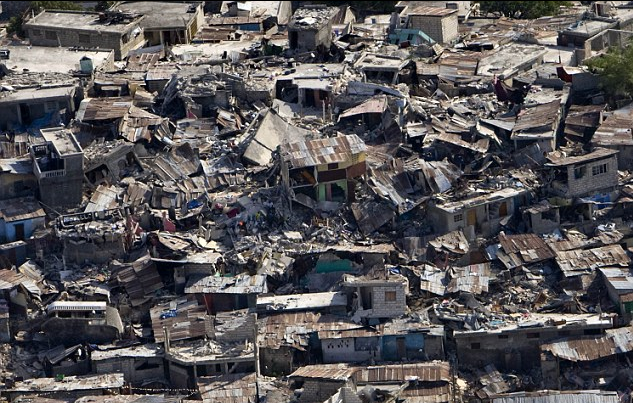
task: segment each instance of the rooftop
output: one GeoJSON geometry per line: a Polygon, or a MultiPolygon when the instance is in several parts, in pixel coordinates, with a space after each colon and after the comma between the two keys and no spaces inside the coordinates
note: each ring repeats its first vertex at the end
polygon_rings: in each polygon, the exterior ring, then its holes
{"type": "Polygon", "coordinates": [[[157,29],[161,30],[174,29],[186,29],[196,15],[193,11],[201,2],[160,2],[140,1],[138,2],[125,2],[116,5],[116,9],[124,12],[144,15],[140,24],[144,29],[149,30],[157,29]]]}
{"type": "Polygon", "coordinates": [[[54,378],[37,378],[16,382],[14,386],[7,391],[11,392],[60,392],[84,390],[95,390],[119,388],[123,387],[124,383],[124,375],[121,373],[112,373],[110,374],[83,376],[66,376],[62,381],[58,381],[54,378]]]}
{"type": "Polygon", "coordinates": [[[356,134],[330,138],[326,138],[293,143],[286,143],[281,145],[281,154],[283,159],[288,162],[291,168],[307,167],[349,161],[353,161],[355,156],[367,150],[365,143],[356,134]]]}
{"type": "Polygon", "coordinates": [[[35,198],[29,197],[31,198],[20,198],[0,201],[0,218],[6,222],[12,222],[30,219],[41,218],[45,217],[46,215],[43,209],[39,203],[35,198]]]}
{"type": "Polygon", "coordinates": [[[518,392],[493,396],[490,403],[618,403],[620,400],[617,392],[596,390],[562,391],[548,390],[543,391],[529,392],[518,392]]]}
{"type": "Polygon", "coordinates": [[[48,128],[39,130],[46,143],[52,144],[58,154],[62,156],[77,154],[82,153],[82,148],[72,132],[62,127],[58,127],[54,128],[48,128]]]}
{"type": "Polygon", "coordinates": [[[269,296],[257,296],[257,306],[258,310],[269,311],[278,311],[309,310],[330,307],[343,306],[347,306],[347,297],[345,293],[339,292],[321,292],[323,293],[300,294],[281,295],[269,296]]]}
{"type": "Polygon", "coordinates": [[[548,154],[547,158],[551,161],[545,166],[559,167],[589,162],[595,160],[611,157],[619,153],[617,150],[602,148],[598,148],[587,154],[575,156],[566,156],[565,153],[558,151],[548,154]]]}
{"type": "Polygon", "coordinates": [[[456,9],[452,9],[436,7],[432,7],[421,5],[416,6],[409,6],[404,10],[402,14],[407,15],[412,15],[432,17],[443,17],[457,13],[459,11],[456,9]]]}
{"type": "Polygon", "coordinates": [[[318,30],[329,23],[338,14],[339,10],[337,7],[321,7],[310,6],[297,9],[293,15],[288,25],[288,31],[311,30],[318,30]]]}
{"type": "Polygon", "coordinates": [[[164,351],[162,344],[146,344],[144,345],[139,345],[130,347],[104,350],[96,350],[91,352],[91,359],[95,361],[106,360],[116,358],[125,358],[129,357],[138,358],[142,358],[163,357],[164,351]]]}
{"type": "Polygon", "coordinates": [[[65,11],[55,10],[47,11],[45,10],[24,24],[24,29],[39,27],[44,28],[51,28],[66,29],[84,31],[93,31],[122,34],[122,35],[134,29],[139,21],[144,17],[136,17],[124,19],[122,23],[111,23],[100,21],[100,14],[93,12],[65,11]]]}
{"type": "Polygon", "coordinates": [[[483,194],[470,197],[463,200],[446,202],[448,203],[438,204],[436,207],[450,213],[454,213],[462,210],[465,208],[470,208],[488,203],[491,203],[496,201],[515,197],[526,192],[526,189],[508,187],[506,188],[483,194]]]}
{"type": "Polygon", "coordinates": [[[3,62],[8,69],[18,72],[26,71],[38,73],[47,73],[52,72],[67,73],[71,71],[79,70],[79,62],[84,56],[92,59],[94,67],[98,69],[101,66],[112,56],[113,50],[82,50],[67,48],[32,46],[8,46],[2,47],[10,51],[10,59],[3,62]]]}

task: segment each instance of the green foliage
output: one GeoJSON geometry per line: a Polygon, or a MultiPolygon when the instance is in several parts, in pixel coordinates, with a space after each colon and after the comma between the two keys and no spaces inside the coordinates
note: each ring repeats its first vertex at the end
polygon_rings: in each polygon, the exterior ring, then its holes
{"type": "Polygon", "coordinates": [[[9,22],[6,28],[8,34],[16,34],[19,36],[23,36],[22,23],[23,25],[23,18],[20,16],[15,16],[10,18],[9,22]]]}
{"type": "Polygon", "coordinates": [[[52,10],[82,10],[81,5],[72,1],[31,1],[29,7],[37,13],[45,9],[52,10]]]}
{"type": "Polygon", "coordinates": [[[480,1],[480,10],[484,13],[499,13],[509,17],[518,17],[530,19],[559,14],[561,6],[568,6],[572,4],[567,1],[480,1]]]}
{"type": "Polygon", "coordinates": [[[630,67],[633,66],[633,46],[628,46],[623,49],[612,47],[606,54],[586,60],[585,63],[592,72],[600,76],[600,83],[602,87],[611,97],[626,96],[633,94],[633,69],[630,67]]]}
{"type": "Polygon", "coordinates": [[[116,2],[114,1],[98,1],[94,9],[98,12],[102,12],[107,10],[116,2]]]}

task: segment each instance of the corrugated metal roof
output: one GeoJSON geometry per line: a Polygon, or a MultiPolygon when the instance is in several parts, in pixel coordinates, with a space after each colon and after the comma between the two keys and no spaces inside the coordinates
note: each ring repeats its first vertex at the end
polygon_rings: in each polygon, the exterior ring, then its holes
{"type": "Polygon", "coordinates": [[[445,250],[454,253],[460,254],[464,254],[468,252],[469,248],[469,243],[465,235],[461,230],[457,230],[438,237],[430,241],[429,240],[429,244],[437,250],[445,250]]]}
{"type": "Polygon", "coordinates": [[[433,7],[424,6],[420,5],[421,6],[409,6],[400,14],[405,15],[433,16],[431,17],[437,16],[442,17],[453,14],[458,12],[458,9],[453,9],[433,7]]]}
{"type": "Polygon", "coordinates": [[[365,152],[367,148],[363,140],[355,134],[350,135],[291,143],[282,144],[281,151],[284,160],[288,162],[292,168],[307,167],[340,162],[353,161],[356,155],[365,152]]]}
{"type": "Polygon", "coordinates": [[[216,402],[237,403],[254,403],[258,401],[257,396],[257,380],[255,374],[237,373],[239,374],[229,374],[212,377],[201,377],[197,379],[198,386],[203,402],[216,403],[216,402]]]}
{"type": "Polygon", "coordinates": [[[347,117],[370,113],[381,114],[387,110],[387,98],[384,96],[380,96],[375,98],[369,99],[354,107],[348,109],[339,115],[339,120],[347,117]]]}
{"type": "Polygon", "coordinates": [[[124,190],[113,185],[100,185],[94,192],[89,202],[84,211],[85,212],[94,212],[118,208],[120,205],[118,198],[124,190]]]}
{"type": "Polygon", "coordinates": [[[548,154],[547,158],[551,161],[545,165],[547,166],[564,166],[587,162],[598,159],[610,157],[618,153],[618,151],[604,148],[597,148],[592,152],[584,155],[567,157],[560,152],[559,151],[548,154]]]}
{"type": "Polygon", "coordinates": [[[151,259],[150,254],[146,255],[129,264],[124,264],[119,266],[117,271],[112,275],[125,290],[129,297],[132,306],[137,306],[147,301],[147,296],[151,297],[151,294],[163,287],[163,282],[154,262],[151,259]]]}
{"type": "Polygon", "coordinates": [[[351,378],[358,368],[351,367],[346,364],[321,364],[319,365],[313,365],[303,366],[288,376],[292,378],[308,378],[345,381],[351,378]]]}
{"type": "Polygon", "coordinates": [[[627,267],[631,261],[626,252],[620,245],[616,244],[585,250],[556,251],[556,261],[564,275],[568,277],[590,272],[600,267],[618,266],[627,267]]]}
{"type": "Polygon", "coordinates": [[[592,143],[601,146],[628,145],[633,145],[633,111],[626,113],[614,113],[607,117],[599,127],[598,127],[591,140],[592,143]]]}
{"type": "Polygon", "coordinates": [[[213,333],[213,317],[208,315],[204,306],[199,306],[195,300],[190,300],[183,298],[166,303],[158,305],[150,309],[150,315],[155,342],[159,343],[165,341],[164,327],[169,331],[169,336],[171,340],[181,340],[205,336],[211,336],[213,333]]]}
{"type": "Polygon", "coordinates": [[[129,97],[125,98],[89,98],[82,100],[76,117],[79,122],[86,122],[104,120],[112,120],[119,119],[126,115],[132,105],[132,100],[129,97]]]}
{"type": "Polygon", "coordinates": [[[389,365],[362,367],[353,373],[353,378],[357,384],[386,382],[393,383],[394,381],[403,382],[410,380],[417,380],[420,382],[429,382],[450,381],[450,363],[441,361],[419,363],[389,365]]]}
{"type": "Polygon", "coordinates": [[[32,197],[28,197],[24,198],[17,198],[0,201],[0,218],[6,222],[12,222],[31,219],[42,218],[46,216],[45,212],[37,200],[32,197]]]}
{"type": "Polygon", "coordinates": [[[492,399],[490,403],[619,403],[618,392],[594,390],[570,391],[562,391],[546,390],[535,392],[521,392],[499,395],[492,399]]]}
{"type": "Polygon", "coordinates": [[[499,257],[507,268],[512,268],[517,267],[523,264],[529,264],[539,262],[545,260],[554,258],[554,253],[545,242],[544,240],[535,234],[521,234],[507,235],[503,233],[499,235],[499,240],[507,258],[506,260],[500,256],[499,257]]]}
{"type": "Polygon", "coordinates": [[[518,115],[511,137],[512,140],[517,140],[537,138],[547,138],[555,136],[554,126],[561,112],[560,107],[560,98],[550,102],[523,109],[518,115]]]}
{"type": "Polygon", "coordinates": [[[490,262],[485,262],[487,263],[476,264],[464,267],[456,267],[452,268],[452,279],[447,287],[447,291],[452,293],[461,291],[476,294],[480,294],[488,291],[488,284],[491,276],[490,267],[490,262]]]}
{"type": "Polygon", "coordinates": [[[10,290],[20,285],[24,286],[32,295],[39,297],[41,293],[40,289],[35,281],[24,274],[18,273],[12,270],[0,270],[0,290],[10,290]]]}
{"type": "Polygon", "coordinates": [[[544,351],[548,351],[557,357],[566,360],[575,362],[582,361],[590,361],[615,355],[633,351],[633,327],[626,327],[617,329],[607,329],[605,335],[597,337],[583,337],[571,338],[561,341],[545,344],[540,347],[544,351]]]}
{"type": "Polygon", "coordinates": [[[303,350],[308,344],[308,338],[311,333],[328,330],[337,331],[359,328],[360,325],[353,322],[347,318],[333,315],[323,315],[319,313],[307,312],[289,312],[270,315],[259,320],[259,334],[258,343],[261,348],[266,348],[277,349],[283,346],[288,346],[303,350]]]}

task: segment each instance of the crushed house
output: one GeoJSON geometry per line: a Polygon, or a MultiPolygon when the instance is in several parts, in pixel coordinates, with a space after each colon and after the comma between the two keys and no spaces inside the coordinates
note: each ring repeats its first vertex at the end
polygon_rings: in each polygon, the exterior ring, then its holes
{"type": "MultiPolygon", "coordinates": [[[[594,336],[585,336],[569,337],[548,343],[541,346],[541,369],[546,386],[553,389],[561,389],[562,380],[566,378],[564,374],[575,365],[597,365],[601,362],[611,361],[619,355],[623,355],[633,351],[633,335],[631,327],[606,330],[604,335],[594,336]]],[[[599,382],[598,376],[592,376],[594,381],[599,382]]],[[[612,367],[606,370],[614,373],[612,367]]]]}
{"type": "Polygon", "coordinates": [[[11,79],[5,79],[4,83],[10,90],[0,92],[0,129],[7,130],[13,130],[49,122],[67,123],[71,115],[75,112],[77,100],[84,96],[76,81],[69,77],[60,78],[53,80],[49,79],[47,83],[43,83],[34,77],[32,83],[25,83],[21,80],[14,83],[19,78],[11,79]]]}
{"type": "Polygon", "coordinates": [[[68,345],[79,343],[107,343],[119,339],[123,333],[123,325],[118,310],[109,306],[104,302],[94,301],[56,301],[47,306],[48,319],[41,325],[41,329],[52,342],[68,345]]]}
{"type": "Polygon", "coordinates": [[[460,200],[434,204],[429,207],[429,216],[434,226],[436,233],[443,234],[462,228],[469,238],[477,234],[488,236],[497,232],[502,224],[511,218],[525,202],[528,193],[525,189],[510,187],[482,195],[478,195],[460,200]]]}
{"type": "Polygon", "coordinates": [[[131,50],[141,47],[144,42],[143,30],[140,25],[143,17],[133,14],[114,12],[97,13],[93,12],[61,11],[49,11],[45,10],[24,24],[23,28],[32,44],[38,46],[79,46],[91,48],[113,49],[115,60],[123,60],[131,50]]]}
{"type": "Polygon", "coordinates": [[[297,9],[288,24],[288,37],[290,49],[300,52],[313,51],[319,50],[328,51],[332,42],[332,32],[333,18],[340,12],[339,8],[316,5],[297,9]]]}
{"type": "Polygon", "coordinates": [[[123,374],[125,382],[136,386],[145,385],[155,382],[165,384],[166,382],[164,360],[164,352],[162,346],[158,344],[147,344],[129,347],[112,349],[92,351],[90,357],[91,364],[94,372],[98,374],[106,374],[115,372],[123,374]]]}
{"type": "Polygon", "coordinates": [[[87,261],[104,263],[114,259],[120,259],[124,257],[130,242],[128,235],[128,223],[120,209],[97,209],[100,211],[93,211],[71,214],[58,217],[55,228],[56,232],[64,246],[63,255],[68,262],[81,264],[87,261]]]}
{"type": "Polygon", "coordinates": [[[345,202],[350,201],[354,194],[354,179],[364,175],[366,170],[366,147],[363,141],[356,135],[349,135],[332,138],[291,143],[285,143],[281,145],[282,178],[291,198],[298,201],[306,199],[318,202],[325,201],[345,202]]]}
{"type": "Polygon", "coordinates": [[[605,330],[613,326],[611,319],[589,314],[575,315],[552,315],[542,314],[517,323],[502,323],[495,329],[484,328],[477,330],[466,330],[454,331],[453,336],[456,342],[458,359],[465,365],[479,365],[492,363],[498,368],[513,370],[529,369],[540,366],[540,348],[541,344],[563,337],[603,334],[605,330]]]}
{"type": "Polygon", "coordinates": [[[178,44],[185,44],[190,43],[197,33],[203,23],[203,2],[144,2],[124,2],[121,4],[117,4],[114,11],[126,13],[132,15],[142,15],[139,25],[143,30],[143,32],[149,46],[162,45],[166,46],[178,44]]]}

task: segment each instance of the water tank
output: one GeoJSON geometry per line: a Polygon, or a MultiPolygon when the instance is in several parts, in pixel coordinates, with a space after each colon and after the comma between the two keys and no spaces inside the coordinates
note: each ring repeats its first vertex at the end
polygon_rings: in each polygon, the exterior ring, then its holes
{"type": "Polygon", "coordinates": [[[93,61],[90,57],[86,56],[83,56],[80,60],[80,71],[83,73],[87,74],[91,74],[94,70],[94,65],[93,61]]]}

